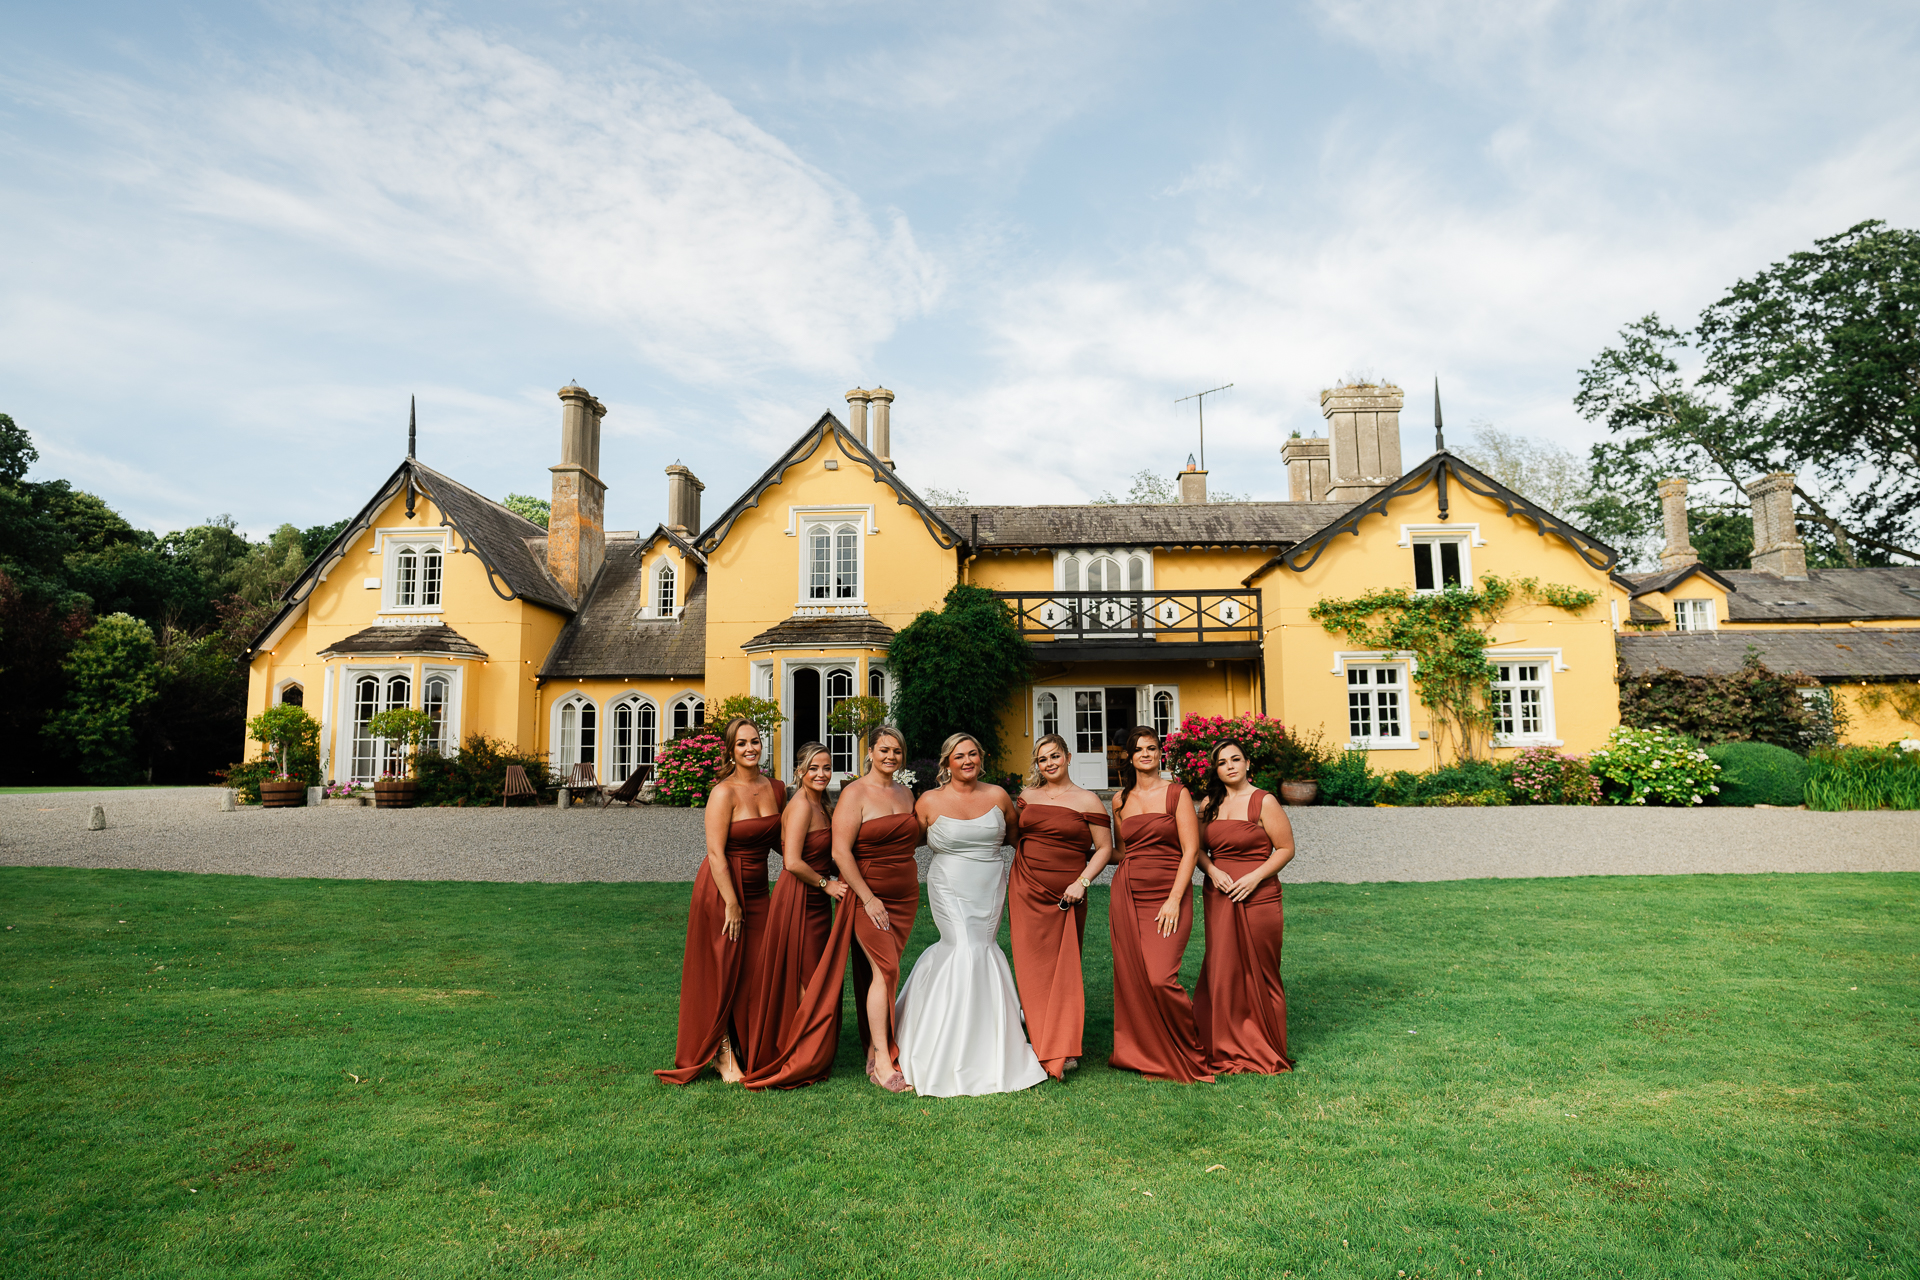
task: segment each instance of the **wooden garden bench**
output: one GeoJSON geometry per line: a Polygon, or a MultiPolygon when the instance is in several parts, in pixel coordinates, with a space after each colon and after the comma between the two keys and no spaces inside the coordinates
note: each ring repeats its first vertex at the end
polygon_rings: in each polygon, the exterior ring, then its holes
{"type": "Polygon", "coordinates": [[[537,806],[538,802],[538,794],[528,778],[524,766],[508,765],[506,772],[503,793],[503,807],[507,807],[508,801],[512,798],[520,796],[529,797],[537,806]]]}

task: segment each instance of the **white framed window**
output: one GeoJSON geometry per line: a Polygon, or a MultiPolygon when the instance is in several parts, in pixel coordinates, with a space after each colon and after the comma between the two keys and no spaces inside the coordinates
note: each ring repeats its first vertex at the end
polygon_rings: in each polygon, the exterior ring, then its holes
{"type": "MultiPolygon", "coordinates": [[[[853,672],[845,668],[834,668],[826,673],[823,686],[824,696],[823,724],[829,723],[834,710],[839,704],[853,697],[855,685],[853,672]]],[[[833,770],[837,773],[848,773],[854,771],[856,744],[852,735],[829,732],[825,740],[830,750],[833,770]]]]}
{"type": "Polygon", "coordinates": [[[1405,698],[1408,675],[1405,665],[1394,663],[1349,663],[1345,665],[1348,701],[1350,741],[1355,745],[1364,748],[1380,745],[1403,745],[1409,742],[1405,698]]]}
{"type": "Polygon", "coordinates": [[[454,680],[449,672],[431,671],[425,674],[422,683],[421,709],[429,715],[433,723],[432,733],[423,748],[439,754],[448,754],[456,744],[453,738],[455,730],[452,704],[454,680]]]}
{"type": "Polygon", "coordinates": [[[1060,733],[1060,717],[1059,698],[1054,692],[1043,691],[1037,694],[1035,704],[1036,738],[1050,734],[1060,733]]]}
{"type": "Polygon", "coordinates": [[[657,617],[668,619],[676,617],[678,612],[677,575],[674,565],[664,558],[656,566],[654,578],[654,609],[657,617]]]}
{"type": "Polygon", "coordinates": [[[440,535],[420,537],[385,537],[384,612],[440,612],[443,605],[444,545],[440,535]]]}
{"type": "Polygon", "coordinates": [[[1174,694],[1168,690],[1159,690],[1154,693],[1152,701],[1152,720],[1151,727],[1164,739],[1178,723],[1174,694]]]}
{"type": "Polygon", "coordinates": [[[1470,561],[1470,537],[1464,534],[1451,535],[1414,534],[1410,540],[1413,559],[1415,593],[1437,593],[1448,588],[1470,588],[1473,580],[1470,561]]]}
{"type": "Polygon", "coordinates": [[[597,705],[584,695],[576,694],[561,699],[554,707],[553,763],[557,771],[569,775],[577,764],[598,764],[600,719],[597,705]]]}
{"type": "Polygon", "coordinates": [[[346,687],[352,729],[351,781],[369,785],[387,774],[398,774],[403,766],[399,744],[373,736],[370,726],[371,719],[381,711],[412,707],[412,679],[409,671],[351,671],[346,687]]]}
{"type": "Polygon", "coordinates": [[[1714,601],[1710,598],[1679,600],[1673,601],[1675,629],[1679,631],[1701,631],[1715,629],[1716,623],[1714,601]]]}
{"type": "Polygon", "coordinates": [[[1055,589],[1069,591],[1109,592],[1150,590],[1153,585],[1153,554],[1148,548],[1079,548],[1055,551],[1055,589]]]}
{"type": "Polygon", "coordinates": [[[670,717],[671,730],[670,739],[676,739],[694,732],[704,727],[706,722],[706,711],[703,697],[696,694],[686,694],[675,700],[671,706],[670,717]]]}
{"type": "Polygon", "coordinates": [[[1542,658],[1530,658],[1525,660],[1496,662],[1491,692],[1491,707],[1496,745],[1537,745],[1553,740],[1550,660],[1542,658]]]}
{"type": "Polygon", "coordinates": [[[867,696],[885,701],[889,698],[887,676],[884,668],[869,663],[867,675],[867,696]]]}
{"type": "Polygon", "coordinates": [[[658,744],[659,719],[657,705],[642,695],[634,694],[622,697],[611,704],[608,713],[608,776],[604,781],[617,783],[626,781],[637,768],[655,763],[658,744]]]}
{"type": "Polygon", "coordinates": [[[856,603],[862,600],[863,539],[859,522],[851,518],[806,519],[802,525],[801,601],[806,604],[828,605],[856,603]]]}

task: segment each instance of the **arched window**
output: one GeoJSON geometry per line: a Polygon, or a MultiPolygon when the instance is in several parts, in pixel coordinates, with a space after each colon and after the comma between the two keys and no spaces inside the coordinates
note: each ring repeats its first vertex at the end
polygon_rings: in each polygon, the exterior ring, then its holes
{"type": "Polygon", "coordinates": [[[1059,733],[1059,704],[1057,696],[1050,692],[1044,692],[1038,695],[1037,704],[1037,736],[1059,733]]]}
{"type": "Polygon", "coordinates": [[[868,697],[887,700],[887,681],[884,669],[870,665],[868,675],[868,697]]]}
{"type": "Polygon", "coordinates": [[[638,768],[654,763],[657,746],[658,718],[654,704],[646,699],[635,696],[618,701],[610,710],[611,741],[609,782],[624,782],[638,768]]]}
{"type": "Polygon", "coordinates": [[[1078,559],[1073,557],[1068,557],[1063,564],[1063,587],[1067,590],[1078,590],[1080,586],[1080,563],[1078,559]]]}
{"type": "Polygon", "coordinates": [[[372,718],[380,709],[379,703],[381,682],[376,676],[366,675],[359,678],[354,684],[352,777],[355,782],[372,782],[378,778],[378,744],[370,733],[369,724],[372,718]]]}
{"type": "Polygon", "coordinates": [[[1094,559],[1087,566],[1087,589],[1091,591],[1109,591],[1123,589],[1118,562],[1109,557],[1102,556],[1094,559]]]}
{"type": "Polygon", "coordinates": [[[809,600],[858,599],[860,594],[858,532],[852,523],[831,526],[822,523],[809,526],[807,533],[808,546],[807,595],[809,600]]]}
{"type": "Polygon", "coordinates": [[[1174,700],[1171,692],[1163,690],[1155,693],[1153,700],[1153,728],[1164,739],[1174,727],[1174,700]]]}
{"type": "Polygon", "coordinates": [[[555,744],[555,759],[558,766],[569,773],[576,764],[592,764],[596,762],[598,718],[596,705],[584,697],[576,695],[563,701],[558,708],[555,744]]]}
{"type": "Polygon", "coordinates": [[[1128,558],[1127,590],[1136,591],[1145,589],[1145,560],[1139,556],[1132,556],[1128,558]]]}
{"type": "Polygon", "coordinates": [[[450,718],[451,679],[443,674],[431,674],[423,681],[422,708],[433,720],[433,731],[424,748],[442,754],[448,753],[454,744],[449,740],[450,718]]]}
{"type": "Polygon", "coordinates": [[[401,544],[393,552],[393,584],[391,608],[436,608],[440,606],[443,562],[441,548],[436,544],[401,544]]]}
{"type": "MultiPolygon", "coordinates": [[[[392,675],[386,681],[382,709],[403,709],[411,706],[411,678],[406,675],[392,675]]],[[[405,763],[402,746],[398,742],[382,739],[382,773],[397,776],[404,775],[405,763]]]]}
{"type": "Polygon", "coordinates": [[[302,706],[304,697],[303,688],[298,684],[290,684],[282,689],[279,699],[282,705],[302,706]]]}
{"type": "Polygon", "coordinates": [[[656,577],[656,604],[657,616],[664,618],[676,617],[677,608],[676,591],[676,573],[672,564],[663,561],[658,565],[656,577]]]}
{"type": "MultiPolygon", "coordinates": [[[[826,673],[824,684],[825,694],[825,715],[829,724],[835,707],[854,696],[854,677],[850,669],[836,668],[826,673]]],[[[838,773],[854,772],[856,743],[852,735],[829,732],[827,742],[832,758],[832,767],[838,773]]]]}
{"type": "Polygon", "coordinates": [[[705,725],[705,707],[703,698],[696,695],[689,695],[674,702],[672,709],[672,738],[676,739],[696,731],[705,725]]]}

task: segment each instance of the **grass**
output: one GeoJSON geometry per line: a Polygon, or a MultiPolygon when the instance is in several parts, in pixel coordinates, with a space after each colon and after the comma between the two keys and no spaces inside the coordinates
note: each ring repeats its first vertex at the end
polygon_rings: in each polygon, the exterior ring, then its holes
{"type": "MultiPolygon", "coordinates": [[[[1089,1064],[1063,1084],[981,1099],[892,1098],[863,1081],[850,1017],[835,1079],[795,1093],[749,1095],[709,1079],[677,1091],[648,1074],[670,1060],[687,886],[332,882],[0,868],[0,1161],[0,1273],[12,1277],[550,1276],[599,1271],[646,1276],[1910,1276],[1920,1272],[1920,991],[1920,875],[1572,879],[1290,888],[1287,963],[1296,1074],[1184,1087],[1145,1081],[1101,1066],[1111,1026],[1102,895],[1090,920],[1089,1064]]],[[[934,935],[923,912],[915,949],[934,935]]]]}
{"type": "Polygon", "coordinates": [[[1920,810],[1920,752],[1906,752],[1895,746],[1877,747],[1849,746],[1817,751],[1809,759],[1805,795],[1808,807],[1817,810],[1875,809],[1920,810]]]}

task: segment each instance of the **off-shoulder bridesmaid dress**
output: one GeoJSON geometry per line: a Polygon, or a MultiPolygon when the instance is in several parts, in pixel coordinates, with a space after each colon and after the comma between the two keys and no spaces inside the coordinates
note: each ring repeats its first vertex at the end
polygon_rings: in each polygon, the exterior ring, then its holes
{"type": "Polygon", "coordinates": [[[1010,935],[1015,975],[1028,1036],[1042,1067],[1055,1079],[1063,1078],[1067,1059],[1081,1058],[1085,1011],[1082,954],[1087,907],[1084,899],[1065,912],[1059,905],[1067,888],[1085,872],[1092,850],[1092,827],[1110,827],[1110,815],[1037,802],[1021,802],[1017,849],[1008,886],[1010,935]]]}

